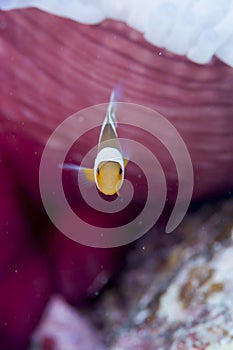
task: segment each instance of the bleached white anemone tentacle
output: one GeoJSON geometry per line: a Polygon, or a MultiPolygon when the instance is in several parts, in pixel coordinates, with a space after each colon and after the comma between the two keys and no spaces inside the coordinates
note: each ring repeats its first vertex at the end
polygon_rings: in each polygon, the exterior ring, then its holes
{"type": "Polygon", "coordinates": [[[72,0],[68,1],[64,0],[0,0],[0,9],[5,10],[9,10],[14,8],[31,7],[36,7],[60,16],[67,17],[82,23],[91,24],[95,24],[100,22],[107,18],[124,21],[130,26],[144,34],[146,40],[159,47],[164,48],[178,55],[186,55],[190,60],[200,64],[204,64],[209,62],[214,54],[221,60],[233,68],[233,0],[223,0],[219,1],[207,0],[120,0],[72,0]]]}

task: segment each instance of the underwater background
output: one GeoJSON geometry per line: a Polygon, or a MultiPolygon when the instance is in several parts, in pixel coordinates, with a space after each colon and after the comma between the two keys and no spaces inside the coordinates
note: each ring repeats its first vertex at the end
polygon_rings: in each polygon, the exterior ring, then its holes
{"type": "MultiPolygon", "coordinates": [[[[185,52],[177,53],[148,41],[136,25],[132,28],[121,20],[109,19],[113,15],[105,14],[96,19],[87,16],[87,24],[78,22],[72,9],[62,17],[33,8],[16,9],[5,12],[6,2],[0,1],[0,14],[0,330],[0,350],[40,349],[47,350],[88,349],[92,348],[117,350],[170,349],[228,350],[232,348],[232,319],[233,301],[232,254],[233,204],[232,200],[233,172],[233,77],[231,52],[219,44],[215,55],[208,54],[208,62],[197,62],[185,52]],[[189,152],[193,166],[194,182],[192,201],[188,212],[182,222],[171,235],[165,234],[165,228],[179,189],[176,165],[168,151],[161,143],[143,130],[119,126],[119,134],[134,138],[152,150],[161,164],[166,177],[167,191],[167,202],[160,219],[148,233],[134,243],[114,248],[95,248],[80,244],[66,237],[49,220],[41,199],[39,185],[39,169],[42,153],[48,139],[57,126],[74,113],[90,106],[108,102],[111,91],[119,82],[123,89],[122,102],[129,102],[153,109],[165,117],[179,132],[189,152]],[[225,51],[230,54],[222,58],[225,51]]],[[[63,181],[67,196],[75,209],[80,211],[84,220],[92,222],[99,227],[108,227],[111,218],[103,215],[95,216],[76,194],[77,183],[74,174],[64,174],[63,181]]],[[[137,168],[130,163],[127,175],[134,184],[135,198],[134,205],[113,219],[125,222],[140,211],[144,204],[147,193],[146,181],[137,183],[137,168]]],[[[98,130],[93,130],[93,134],[84,136],[72,150],[71,158],[79,163],[98,135],[98,130]]],[[[54,150],[60,149],[72,130],[65,130],[58,143],[54,145],[54,150]]],[[[221,12],[226,17],[230,12],[230,5],[221,12]]],[[[172,136],[164,129],[164,137],[172,140],[172,136]]],[[[148,163],[148,168],[153,174],[153,166],[148,163]]],[[[57,14],[62,15],[63,6],[57,14]]],[[[181,34],[178,30],[176,42],[181,34]]]]}

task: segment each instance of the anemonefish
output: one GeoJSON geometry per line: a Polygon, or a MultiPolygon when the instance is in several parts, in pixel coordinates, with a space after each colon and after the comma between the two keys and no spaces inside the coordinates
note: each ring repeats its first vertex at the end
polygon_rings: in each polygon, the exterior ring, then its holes
{"type": "Polygon", "coordinates": [[[114,90],[111,94],[110,100],[105,118],[102,125],[99,138],[97,155],[95,159],[93,168],[85,168],[72,164],[63,164],[63,169],[75,169],[83,172],[85,176],[90,182],[95,183],[99,191],[106,195],[112,195],[116,194],[119,195],[119,191],[123,183],[127,161],[123,156],[116,129],[117,126],[116,121],[116,111],[117,109],[114,90]]]}

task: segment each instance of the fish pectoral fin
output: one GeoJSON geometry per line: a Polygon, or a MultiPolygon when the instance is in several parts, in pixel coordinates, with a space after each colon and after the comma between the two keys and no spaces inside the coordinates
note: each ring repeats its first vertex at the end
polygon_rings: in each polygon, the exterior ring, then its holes
{"type": "Polygon", "coordinates": [[[90,168],[81,168],[81,169],[84,174],[86,178],[87,179],[91,182],[93,183],[95,182],[94,173],[94,169],[90,168]]]}
{"type": "Polygon", "coordinates": [[[75,164],[69,163],[64,163],[62,164],[58,164],[58,167],[61,169],[68,170],[81,171],[90,182],[94,182],[94,170],[90,168],[85,168],[75,164]]]}
{"type": "Polygon", "coordinates": [[[124,166],[125,168],[129,160],[125,158],[123,158],[124,166]]]}
{"type": "Polygon", "coordinates": [[[69,163],[59,163],[57,167],[63,170],[72,170],[79,173],[79,184],[84,187],[87,188],[91,186],[95,182],[94,175],[94,169],[89,168],[85,168],[75,164],[69,163]]]}
{"type": "Polygon", "coordinates": [[[73,170],[78,171],[80,170],[80,166],[76,165],[77,164],[67,163],[59,163],[58,166],[58,168],[66,170],[73,170]]]}

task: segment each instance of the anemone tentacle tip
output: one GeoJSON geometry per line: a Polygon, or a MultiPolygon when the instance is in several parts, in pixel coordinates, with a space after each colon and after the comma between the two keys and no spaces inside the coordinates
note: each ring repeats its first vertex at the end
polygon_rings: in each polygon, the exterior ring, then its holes
{"type": "Polygon", "coordinates": [[[18,8],[33,7],[43,10],[62,17],[66,17],[79,22],[90,25],[99,23],[106,19],[110,19],[122,21],[131,27],[142,33],[147,41],[156,46],[166,49],[174,54],[185,55],[190,60],[199,64],[205,64],[209,62],[214,55],[226,64],[233,67],[232,41],[233,41],[232,30],[233,0],[218,2],[203,1],[199,2],[193,0],[186,2],[174,0],[165,1],[161,0],[154,1],[150,0],[132,0],[126,3],[122,0],[117,2],[113,1],[100,0],[92,1],[72,1],[68,3],[64,0],[53,0],[49,2],[44,0],[14,0],[6,1],[2,0],[0,4],[0,9],[5,10],[9,10],[18,8]],[[143,17],[141,14],[143,9],[143,17]]]}

